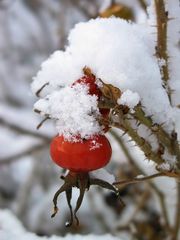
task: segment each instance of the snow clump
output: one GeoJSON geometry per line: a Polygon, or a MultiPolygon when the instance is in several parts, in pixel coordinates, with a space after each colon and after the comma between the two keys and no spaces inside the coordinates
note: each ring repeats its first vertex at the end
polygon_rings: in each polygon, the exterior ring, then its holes
{"type": "Polygon", "coordinates": [[[127,104],[131,109],[140,101],[147,115],[152,115],[153,121],[159,124],[165,120],[169,126],[173,126],[174,116],[174,112],[170,105],[169,100],[163,85],[157,59],[154,55],[155,42],[151,33],[152,29],[146,25],[139,25],[117,18],[113,17],[108,19],[97,18],[84,23],[78,23],[70,33],[68,39],[68,44],[65,51],[57,51],[47,60],[43,63],[40,71],[39,71],[32,84],[32,90],[35,94],[43,85],[45,85],[40,94],[43,100],[41,100],[35,104],[35,108],[41,110],[44,115],[49,114],[52,118],[56,119],[56,127],[59,133],[64,135],[67,139],[71,138],[73,134],[78,134],[83,138],[87,138],[96,133],[101,129],[97,121],[98,110],[97,103],[97,99],[93,96],[88,95],[84,87],[75,89],[71,86],[75,81],[83,76],[83,68],[86,66],[90,68],[97,79],[99,78],[104,82],[119,88],[124,93],[119,101],[121,103],[127,104]]]}

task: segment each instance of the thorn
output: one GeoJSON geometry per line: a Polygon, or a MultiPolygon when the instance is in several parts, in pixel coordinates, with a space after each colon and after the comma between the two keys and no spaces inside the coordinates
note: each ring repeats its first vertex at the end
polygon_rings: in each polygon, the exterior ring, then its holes
{"type": "Polygon", "coordinates": [[[167,18],[168,21],[175,20],[177,19],[173,17],[169,17],[171,18],[167,18]]]}

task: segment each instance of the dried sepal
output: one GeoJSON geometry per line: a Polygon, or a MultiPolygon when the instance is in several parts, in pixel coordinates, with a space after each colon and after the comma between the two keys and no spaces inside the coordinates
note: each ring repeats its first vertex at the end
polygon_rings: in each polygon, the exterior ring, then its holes
{"type": "Polygon", "coordinates": [[[74,217],[76,220],[76,224],[79,225],[79,220],[77,216],[77,213],[81,206],[84,197],[85,191],[89,189],[91,185],[96,185],[101,187],[112,191],[115,192],[119,199],[122,206],[124,206],[124,204],[119,195],[119,193],[118,189],[111,184],[103,180],[95,178],[90,178],[88,173],[84,172],[75,172],[69,171],[69,173],[65,176],[64,176],[60,178],[64,180],[64,183],[55,194],[53,199],[54,209],[53,214],[50,216],[54,218],[58,211],[57,203],[58,197],[62,192],[66,193],[67,202],[70,210],[70,220],[66,223],[66,227],[70,227],[73,223],[74,221],[74,217]],[[72,192],[72,188],[76,186],[79,190],[79,195],[74,212],[73,212],[71,204],[72,192]]]}

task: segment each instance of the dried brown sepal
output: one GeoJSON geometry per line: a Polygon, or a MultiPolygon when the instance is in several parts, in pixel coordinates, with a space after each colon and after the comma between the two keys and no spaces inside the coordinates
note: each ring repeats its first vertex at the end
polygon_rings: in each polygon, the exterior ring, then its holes
{"type": "Polygon", "coordinates": [[[114,16],[128,20],[130,20],[134,21],[134,15],[132,9],[122,4],[116,3],[112,3],[111,5],[99,14],[100,17],[105,18],[110,18],[108,17],[114,16]]]}
{"type": "Polygon", "coordinates": [[[110,101],[116,105],[117,104],[117,100],[121,97],[122,94],[119,88],[116,87],[111,84],[107,84],[105,83],[100,79],[98,79],[101,83],[102,86],[100,86],[100,89],[102,93],[103,97],[107,98],[110,101]]]}
{"type": "MultiPolygon", "coordinates": [[[[66,227],[70,227],[73,223],[75,217],[76,220],[76,224],[79,225],[79,220],[77,216],[77,212],[79,209],[82,203],[84,197],[85,191],[89,189],[91,185],[97,185],[104,188],[108,189],[114,192],[115,192],[119,197],[118,190],[111,184],[103,180],[90,178],[88,173],[78,172],[80,173],[76,172],[69,171],[68,175],[60,178],[64,180],[64,183],[60,188],[55,194],[53,200],[54,207],[54,211],[51,217],[55,217],[58,211],[57,203],[58,197],[63,191],[64,193],[65,191],[68,204],[70,211],[70,219],[71,220],[66,223],[66,227]],[[72,188],[75,187],[79,188],[80,193],[78,198],[74,212],[73,214],[73,212],[71,204],[72,192],[72,188]]],[[[122,205],[124,206],[124,204],[120,198],[120,196],[119,199],[120,200],[122,205]]]]}
{"type": "Polygon", "coordinates": [[[37,130],[41,128],[41,127],[44,123],[46,121],[51,118],[47,117],[45,117],[37,126],[36,128],[37,130]]]}
{"type": "Polygon", "coordinates": [[[40,97],[40,94],[43,89],[50,84],[48,83],[46,83],[35,93],[37,97],[40,97]]]}
{"type": "Polygon", "coordinates": [[[83,69],[83,71],[84,75],[88,76],[92,76],[95,77],[95,75],[94,75],[89,67],[85,66],[83,69]]]}

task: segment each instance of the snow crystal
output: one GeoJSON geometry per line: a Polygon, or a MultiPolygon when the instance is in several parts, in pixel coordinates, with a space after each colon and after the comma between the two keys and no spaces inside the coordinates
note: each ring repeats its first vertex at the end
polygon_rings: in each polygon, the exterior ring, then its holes
{"type": "Polygon", "coordinates": [[[126,105],[131,109],[133,109],[140,101],[140,97],[138,93],[133,92],[130,90],[126,90],[121,96],[118,100],[118,104],[126,105]]]}
{"type": "Polygon", "coordinates": [[[74,141],[77,140],[76,136],[79,136],[86,139],[95,134],[100,132],[101,128],[96,119],[100,114],[97,107],[97,97],[94,95],[88,95],[88,86],[79,84],[77,84],[72,87],[68,87],[55,91],[49,95],[44,99],[40,99],[34,106],[34,108],[39,110],[49,115],[56,120],[56,127],[59,134],[64,136],[66,139],[74,141]],[[44,107],[46,104],[46,108],[44,107]]]}
{"type": "MultiPolygon", "coordinates": [[[[83,76],[82,69],[86,66],[90,68],[97,78],[102,79],[105,83],[109,83],[119,88],[125,94],[121,100],[125,102],[131,107],[135,106],[140,99],[147,115],[151,115],[155,123],[163,123],[165,118],[168,126],[173,127],[174,113],[170,105],[166,91],[162,86],[162,81],[157,59],[154,55],[154,42],[151,30],[147,25],[137,25],[118,18],[113,17],[108,19],[97,18],[84,23],[76,24],[75,28],[70,32],[68,39],[69,43],[64,51],[57,51],[43,64],[41,70],[34,79],[31,87],[35,94],[44,84],[49,83],[41,92],[47,111],[54,119],[59,118],[56,122],[56,126],[60,134],[64,134],[69,138],[68,133],[70,135],[79,133],[82,137],[86,137],[98,131],[99,127],[95,116],[91,116],[91,107],[97,116],[97,104],[94,96],[85,96],[85,90],[77,94],[72,89],[68,88],[73,82],[83,76]]],[[[39,101],[35,106],[42,104],[39,101]]]]}
{"type": "Polygon", "coordinates": [[[79,78],[82,74],[82,69],[76,66],[76,62],[69,53],[61,51],[57,51],[51,55],[49,59],[42,63],[41,69],[38,73],[36,77],[34,77],[34,80],[31,86],[34,93],[36,93],[43,85],[48,84],[43,90],[41,93],[42,95],[44,92],[44,95],[48,94],[56,89],[58,89],[64,86],[66,86],[79,78]]]}

